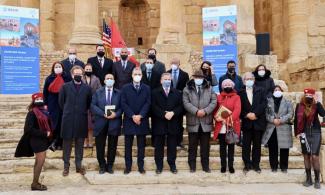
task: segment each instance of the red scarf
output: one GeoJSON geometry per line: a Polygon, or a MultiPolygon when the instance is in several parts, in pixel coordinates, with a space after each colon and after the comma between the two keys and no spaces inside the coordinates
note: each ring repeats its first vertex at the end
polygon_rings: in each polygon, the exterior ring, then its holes
{"type": "Polygon", "coordinates": [[[64,81],[61,74],[57,74],[55,79],[53,81],[49,86],[48,88],[49,92],[54,93],[59,93],[59,91],[64,83],[64,81]]]}
{"type": "Polygon", "coordinates": [[[50,127],[49,121],[49,117],[39,109],[40,108],[36,106],[32,109],[37,118],[39,126],[39,128],[43,131],[47,132],[51,132],[52,131],[50,127]]]}
{"type": "Polygon", "coordinates": [[[307,109],[305,104],[303,103],[299,103],[297,114],[297,126],[296,135],[297,135],[304,132],[305,123],[307,123],[307,126],[311,126],[311,125],[313,122],[316,112],[316,104],[313,103],[311,106],[311,107],[310,111],[308,115],[305,114],[307,109]]]}

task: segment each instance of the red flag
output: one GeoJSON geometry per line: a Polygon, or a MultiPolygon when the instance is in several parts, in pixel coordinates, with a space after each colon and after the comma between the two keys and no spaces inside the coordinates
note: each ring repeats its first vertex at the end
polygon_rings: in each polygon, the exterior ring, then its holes
{"type": "MultiPolygon", "coordinates": [[[[125,43],[117,26],[113,20],[112,17],[110,21],[111,33],[111,47],[114,48],[123,48],[128,46],[125,43]]],[[[138,66],[141,64],[136,60],[136,58],[134,56],[129,56],[129,60],[138,66]]]]}

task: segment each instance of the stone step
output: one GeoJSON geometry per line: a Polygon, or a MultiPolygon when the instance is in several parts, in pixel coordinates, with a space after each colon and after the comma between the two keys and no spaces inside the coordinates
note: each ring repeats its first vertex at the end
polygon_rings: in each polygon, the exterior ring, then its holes
{"type": "MultiPolygon", "coordinates": [[[[54,170],[42,172],[41,177],[41,181],[48,186],[65,184],[65,186],[70,186],[75,184],[84,185],[88,183],[92,185],[117,185],[122,187],[124,185],[139,185],[143,184],[147,185],[154,184],[176,184],[180,185],[182,184],[197,185],[201,183],[210,186],[224,183],[231,184],[241,184],[260,183],[258,184],[267,183],[267,184],[274,183],[301,183],[304,179],[304,170],[300,169],[291,169],[285,174],[281,172],[274,173],[268,170],[264,170],[259,174],[252,171],[245,174],[241,171],[238,171],[233,174],[225,173],[221,174],[218,170],[211,173],[207,173],[199,171],[190,174],[188,171],[179,170],[178,174],[173,174],[168,171],[162,172],[162,174],[158,175],[153,171],[147,171],[145,175],[142,175],[137,172],[132,172],[128,175],[124,175],[122,171],[115,171],[114,174],[107,174],[99,175],[97,171],[88,171],[84,177],[72,171],[70,172],[69,176],[65,177],[62,176],[62,171],[54,170]]],[[[19,185],[29,186],[32,180],[32,174],[28,173],[18,173],[14,174],[0,174],[0,179],[1,183],[18,186],[19,185]]],[[[309,191],[314,191],[311,187],[309,191]]]]}
{"type": "Polygon", "coordinates": [[[7,119],[0,119],[0,129],[22,129],[24,127],[25,119],[26,118],[9,118],[7,119]]]}
{"type": "MultiPolygon", "coordinates": [[[[9,173],[21,173],[32,172],[35,160],[32,158],[28,159],[2,160],[0,162],[0,174],[9,173]]],[[[44,166],[44,170],[63,170],[63,163],[62,159],[46,159],[44,166]]],[[[289,169],[304,169],[304,164],[302,156],[293,156],[289,158],[289,169]]],[[[83,166],[89,171],[98,170],[98,163],[96,158],[83,158],[83,166]]],[[[176,160],[177,169],[182,170],[189,170],[187,161],[187,157],[178,157],[176,160]]],[[[144,161],[146,170],[151,171],[156,169],[155,163],[153,157],[146,157],[144,161]]],[[[220,169],[220,157],[210,157],[210,168],[215,171],[220,169]]],[[[123,170],[125,167],[125,162],[123,157],[118,157],[115,159],[114,170],[123,170]]],[[[241,157],[235,157],[234,166],[237,171],[241,170],[243,167],[243,162],[241,157]]],[[[262,157],[260,165],[262,169],[269,169],[269,157],[262,157]]],[[[137,170],[136,159],[137,158],[133,158],[133,162],[132,169],[133,171],[137,170]]],[[[75,170],[74,159],[72,158],[70,162],[71,164],[71,170],[75,170]]],[[[201,171],[200,159],[201,158],[197,158],[197,169],[201,171]]],[[[165,159],[164,164],[164,169],[169,170],[168,164],[165,159]]]]}
{"type": "MultiPolygon", "coordinates": [[[[0,148],[0,160],[7,160],[14,159],[14,154],[16,149],[15,147],[13,148],[0,148]]],[[[48,150],[47,153],[47,158],[50,159],[61,159],[62,157],[62,151],[57,151],[53,152],[48,150]]],[[[84,157],[87,158],[96,158],[96,149],[95,147],[92,149],[88,148],[84,150],[84,157]]],[[[220,153],[219,146],[217,145],[212,145],[210,149],[210,156],[213,157],[219,157],[220,153]]],[[[294,147],[290,149],[290,156],[301,156],[301,151],[300,147],[294,147]]],[[[177,156],[180,157],[187,157],[188,155],[188,146],[186,146],[186,149],[181,149],[177,150],[177,156]]],[[[153,157],[154,155],[154,148],[150,146],[147,146],[145,150],[145,156],[148,157],[153,157]]],[[[116,156],[119,157],[123,157],[125,156],[124,152],[126,147],[122,146],[118,146],[116,156]]],[[[235,156],[240,157],[241,157],[242,152],[242,148],[240,147],[235,147],[235,156]]],[[[262,147],[261,156],[268,156],[268,149],[264,147],[262,147]]],[[[132,154],[135,158],[137,155],[137,148],[133,146],[132,150],[132,154]]],[[[167,156],[167,149],[165,146],[165,156],[167,156]]],[[[74,148],[72,151],[72,157],[74,157],[74,148]]],[[[200,156],[199,147],[197,156],[200,156]]]]}
{"type": "Polygon", "coordinates": [[[31,100],[31,94],[23,95],[7,95],[1,94],[0,97],[0,102],[20,102],[18,101],[30,102],[31,100]]]}
{"type": "Polygon", "coordinates": [[[12,111],[2,110],[0,112],[0,120],[5,119],[3,120],[8,119],[14,118],[17,119],[25,119],[26,117],[27,111],[28,113],[27,109],[23,109],[25,110],[10,110],[12,111]]]}

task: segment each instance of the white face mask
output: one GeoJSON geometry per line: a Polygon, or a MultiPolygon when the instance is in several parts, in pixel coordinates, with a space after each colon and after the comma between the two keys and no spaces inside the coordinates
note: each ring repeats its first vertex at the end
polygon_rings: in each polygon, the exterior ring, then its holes
{"type": "Polygon", "coordinates": [[[254,84],[254,80],[248,80],[245,82],[246,86],[247,87],[252,88],[254,84]]]}
{"type": "Polygon", "coordinates": [[[273,94],[274,97],[278,98],[282,97],[283,94],[282,91],[275,91],[273,94]]]}
{"type": "Polygon", "coordinates": [[[74,54],[70,54],[69,56],[69,60],[72,61],[74,61],[76,59],[76,55],[74,54]]]}
{"type": "Polygon", "coordinates": [[[265,75],[265,70],[260,70],[259,72],[258,70],[258,75],[262,77],[265,75]]]}
{"type": "Polygon", "coordinates": [[[174,64],[172,64],[171,67],[172,70],[177,70],[178,69],[178,65],[174,64]]]}
{"type": "Polygon", "coordinates": [[[199,86],[202,85],[203,81],[203,79],[194,79],[195,84],[199,86]]]}
{"type": "Polygon", "coordinates": [[[146,69],[151,70],[153,68],[153,64],[147,63],[146,65],[145,63],[146,69]]]}
{"type": "Polygon", "coordinates": [[[54,73],[57,74],[61,74],[63,70],[62,69],[61,67],[56,67],[58,68],[54,68],[54,73]]]}
{"type": "Polygon", "coordinates": [[[139,83],[141,80],[142,76],[138,75],[137,75],[133,77],[133,81],[137,83],[139,83]]]}

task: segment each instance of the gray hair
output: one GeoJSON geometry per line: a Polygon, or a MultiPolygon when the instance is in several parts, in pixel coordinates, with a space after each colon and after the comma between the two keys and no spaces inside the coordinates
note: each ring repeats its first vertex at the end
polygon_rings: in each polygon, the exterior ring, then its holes
{"type": "Polygon", "coordinates": [[[243,74],[242,79],[244,80],[248,77],[254,78],[255,80],[255,77],[253,73],[251,72],[247,72],[243,74]]]}

